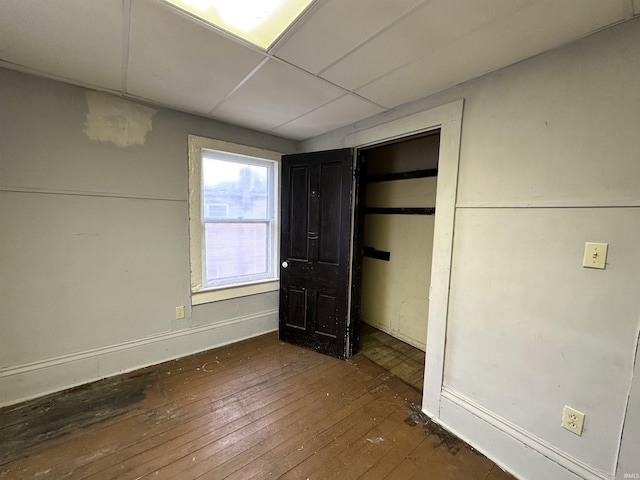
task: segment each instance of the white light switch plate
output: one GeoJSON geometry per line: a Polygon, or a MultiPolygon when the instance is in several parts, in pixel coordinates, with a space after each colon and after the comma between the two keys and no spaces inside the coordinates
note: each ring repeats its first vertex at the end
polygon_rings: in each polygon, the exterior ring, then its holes
{"type": "Polygon", "coordinates": [[[606,260],[608,247],[608,243],[595,243],[587,242],[585,245],[585,251],[583,261],[583,267],[589,268],[604,269],[606,268],[606,260]]]}

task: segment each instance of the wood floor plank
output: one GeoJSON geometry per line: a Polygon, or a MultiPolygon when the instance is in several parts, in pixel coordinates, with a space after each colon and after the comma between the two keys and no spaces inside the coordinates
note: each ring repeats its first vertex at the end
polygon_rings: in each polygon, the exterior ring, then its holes
{"type": "MultiPolygon", "coordinates": [[[[336,470],[334,478],[342,478],[355,479],[360,477],[391,450],[397,442],[397,438],[405,434],[405,430],[413,429],[418,431],[419,427],[407,425],[404,421],[406,417],[406,411],[402,409],[399,416],[391,416],[377,426],[365,436],[361,437],[356,445],[357,449],[352,449],[350,458],[340,468],[336,470]]],[[[421,433],[420,439],[425,435],[421,433]]]]}
{"type": "Polygon", "coordinates": [[[496,465],[493,465],[493,467],[489,473],[485,480],[513,480],[513,476],[506,472],[496,465]]]}
{"type": "Polygon", "coordinates": [[[244,426],[250,429],[259,428],[263,422],[271,420],[274,416],[286,414],[285,407],[292,405],[297,408],[295,404],[310,389],[323,387],[314,385],[325,377],[321,377],[313,382],[289,379],[289,388],[279,391],[274,391],[272,396],[265,396],[263,391],[243,400],[233,396],[229,403],[219,401],[215,402],[224,410],[216,409],[204,419],[204,424],[200,427],[188,430],[183,434],[169,438],[163,442],[143,451],[111,468],[100,472],[101,478],[117,478],[124,473],[130,474],[135,477],[157,470],[173,461],[189,455],[193,452],[210,444],[217,439],[233,433],[244,426]],[[211,431],[210,425],[215,422],[217,427],[215,431],[211,431]],[[228,415],[222,414],[228,410],[228,415]]]}
{"type": "Polygon", "coordinates": [[[390,445],[390,449],[377,458],[371,458],[371,465],[358,476],[355,475],[349,478],[358,478],[364,480],[376,480],[384,478],[395,468],[406,459],[410,452],[414,450],[425,439],[426,435],[423,429],[418,425],[410,425],[404,422],[397,430],[393,438],[393,443],[389,442],[384,446],[390,445]]]}
{"type": "Polygon", "coordinates": [[[429,458],[432,456],[435,450],[440,443],[434,436],[426,436],[423,441],[414,448],[408,456],[399,463],[397,467],[393,468],[389,474],[383,478],[386,480],[406,480],[421,471],[422,466],[428,463],[429,458]]]}
{"type": "MultiPolygon", "coordinates": [[[[105,392],[105,398],[117,397],[119,384],[141,375],[147,379],[141,396],[106,418],[74,428],[73,408],[67,409],[68,424],[52,422],[65,428],[59,437],[25,447],[24,456],[0,465],[0,480],[115,479],[245,480],[274,478],[313,480],[340,478],[372,480],[421,478],[427,471],[432,479],[464,478],[483,480],[505,480],[510,477],[460,441],[417,418],[422,394],[404,381],[360,354],[345,362],[277,341],[277,334],[270,334],[133,372],[82,388],[105,392]]],[[[47,406],[74,400],[74,390],[51,398],[0,410],[0,442],[26,421],[44,422],[39,431],[46,432],[47,406]]],[[[416,364],[412,347],[377,333],[376,358],[384,360],[386,367],[422,381],[422,374],[413,370],[416,364]]],[[[89,390],[79,390],[75,405],[89,418],[95,403],[86,395],[89,390]]]]}
{"type": "MultiPolygon", "coordinates": [[[[98,438],[105,435],[112,441],[108,444],[103,444],[98,452],[92,451],[83,451],[84,444],[90,449],[91,439],[85,436],[85,441],[79,447],[79,451],[72,450],[66,453],[58,449],[53,448],[48,451],[50,457],[53,456],[57,462],[68,470],[69,466],[80,466],[84,455],[88,460],[97,461],[100,457],[118,450],[125,452],[125,455],[132,452],[131,445],[126,443],[128,438],[135,442],[135,430],[143,430],[147,438],[161,434],[173,424],[181,424],[192,418],[198,418],[211,412],[214,406],[207,395],[193,395],[181,398],[175,401],[163,394],[162,398],[171,401],[144,412],[144,415],[139,415],[128,418],[122,423],[116,423],[101,428],[108,428],[106,432],[101,432],[99,427],[89,434],[98,438]],[[75,458],[75,462],[70,462],[70,457],[75,458]],[[204,397],[197,401],[198,397],[204,397]]],[[[59,468],[52,468],[52,460],[40,457],[40,461],[45,462],[52,471],[62,474],[59,468]]],[[[285,361],[295,365],[294,357],[284,356],[277,363],[285,361]]],[[[255,377],[256,381],[263,382],[263,377],[255,377]]],[[[245,386],[245,392],[252,384],[248,382],[245,386]]],[[[75,478],[83,478],[78,470],[75,478]]],[[[221,389],[216,388],[219,397],[221,389]]],[[[186,394],[182,390],[181,395],[186,394]]]]}
{"type": "MultiPolygon", "coordinates": [[[[340,448],[345,438],[344,433],[351,424],[349,422],[353,423],[353,418],[336,426],[339,430],[326,429],[321,435],[311,440],[304,451],[294,451],[281,461],[280,455],[276,457],[277,466],[271,468],[279,474],[286,472],[282,478],[305,478],[327,465],[327,459],[333,459],[332,447],[326,447],[336,444],[340,448]]],[[[401,390],[407,389],[405,384],[392,377],[385,377],[385,390],[380,390],[381,393],[392,395],[387,400],[392,402],[396,405],[405,405],[406,399],[399,402],[398,398],[403,396],[401,390]]],[[[372,364],[362,357],[358,362],[362,368],[370,368],[372,364]]]]}
{"type": "Polygon", "coordinates": [[[237,471],[228,478],[235,480],[260,477],[261,472],[269,471],[281,478],[287,478],[286,472],[296,466],[297,468],[293,475],[299,477],[312,475],[301,471],[300,460],[307,459],[313,454],[313,461],[305,464],[306,468],[310,473],[309,464],[316,462],[325,462],[324,458],[335,458],[335,452],[329,452],[328,447],[333,446],[341,448],[371,429],[374,424],[402,407],[397,403],[385,402],[384,399],[387,394],[386,389],[377,387],[369,392],[372,396],[371,401],[365,405],[354,410],[355,405],[345,405],[343,410],[335,409],[326,417],[309,426],[306,430],[290,438],[276,448],[271,450],[258,461],[237,471]]]}
{"type": "MultiPolygon", "coordinates": [[[[374,380],[351,382],[350,391],[342,398],[341,393],[341,387],[328,378],[328,383],[323,388],[313,392],[296,402],[305,408],[292,415],[287,416],[231,445],[224,445],[224,449],[212,448],[200,453],[205,457],[201,461],[198,457],[193,467],[181,471],[182,478],[224,478],[262,455],[266,451],[277,446],[288,438],[293,432],[298,432],[304,429],[305,424],[321,419],[336,407],[335,398],[341,401],[350,402],[352,398],[367,392],[370,388],[369,383],[374,380]]],[[[173,465],[168,469],[160,472],[160,478],[172,478],[176,470],[180,470],[179,465],[173,465]]]]}
{"type": "Polygon", "coordinates": [[[433,454],[429,456],[428,461],[420,463],[420,470],[408,479],[413,480],[421,480],[425,478],[437,478],[440,480],[457,480],[462,478],[472,480],[485,480],[491,469],[493,464],[490,460],[466,446],[462,447],[454,453],[440,446],[435,448],[433,454]]]}
{"type": "Polygon", "coordinates": [[[330,480],[336,478],[350,478],[344,476],[345,472],[354,462],[358,462],[362,460],[362,451],[369,442],[384,441],[385,430],[389,424],[396,424],[404,419],[407,414],[407,409],[403,406],[396,406],[396,409],[391,412],[386,412],[377,416],[372,418],[369,422],[365,422],[358,432],[350,437],[348,442],[335,444],[325,450],[331,451],[331,457],[325,457],[332,459],[330,467],[322,466],[310,475],[319,480],[330,480]]]}

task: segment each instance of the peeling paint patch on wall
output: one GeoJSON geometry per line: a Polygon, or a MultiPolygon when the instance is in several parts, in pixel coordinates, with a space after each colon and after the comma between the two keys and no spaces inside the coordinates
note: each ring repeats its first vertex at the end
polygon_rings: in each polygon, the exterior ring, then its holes
{"type": "Polygon", "coordinates": [[[121,147],[126,147],[134,145],[144,145],[147,132],[152,131],[152,118],[156,110],[113,96],[92,91],[88,91],[86,95],[88,108],[84,132],[90,139],[102,142],[110,142],[121,147]]]}

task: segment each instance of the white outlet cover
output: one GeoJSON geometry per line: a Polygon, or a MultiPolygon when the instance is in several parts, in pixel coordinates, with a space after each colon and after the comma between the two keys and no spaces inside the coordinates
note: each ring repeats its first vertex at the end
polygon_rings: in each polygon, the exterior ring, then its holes
{"type": "Polygon", "coordinates": [[[585,414],[576,410],[571,407],[565,405],[563,409],[562,424],[561,422],[562,427],[580,436],[582,435],[584,424],[585,414]]]}
{"type": "Polygon", "coordinates": [[[606,260],[608,247],[608,243],[599,243],[587,242],[585,245],[585,249],[583,261],[583,267],[589,268],[604,269],[606,268],[606,260]]]}

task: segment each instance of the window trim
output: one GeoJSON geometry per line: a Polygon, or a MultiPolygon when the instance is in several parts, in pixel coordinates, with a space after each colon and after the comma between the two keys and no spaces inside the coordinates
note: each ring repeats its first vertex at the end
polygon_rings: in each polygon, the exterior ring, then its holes
{"type": "Polygon", "coordinates": [[[189,134],[188,138],[189,156],[189,193],[188,197],[189,215],[190,275],[191,304],[195,305],[279,290],[279,233],[280,161],[282,153],[189,134]],[[272,234],[273,270],[274,278],[257,280],[240,284],[209,287],[204,286],[202,282],[203,259],[203,236],[201,202],[202,162],[202,149],[216,150],[275,161],[274,170],[275,180],[273,221],[275,228],[272,234]]]}

